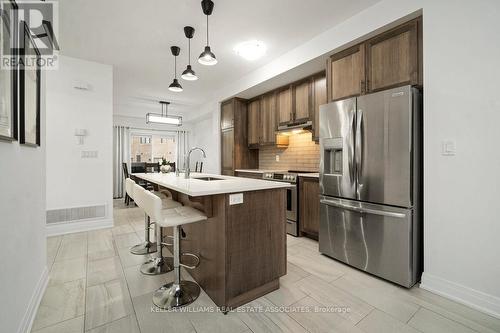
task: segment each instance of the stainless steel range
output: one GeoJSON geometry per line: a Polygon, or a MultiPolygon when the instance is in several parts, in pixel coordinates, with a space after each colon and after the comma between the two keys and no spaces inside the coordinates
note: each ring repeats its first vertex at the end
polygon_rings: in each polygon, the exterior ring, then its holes
{"type": "Polygon", "coordinates": [[[297,174],[293,173],[283,172],[285,173],[278,172],[270,173],[272,172],[267,172],[263,174],[263,179],[290,183],[292,186],[286,189],[286,207],[287,229],[287,233],[294,236],[298,236],[298,219],[297,208],[298,204],[297,197],[297,174]]]}
{"type": "Polygon", "coordinates": [[[286,206],[287,228],[287,233],[294,236],[299,236],[298,202],[297,190],[298,176],[296,176],[300,173],[307,173],[311,171],[299,171],[291,170],[287,172],[267,172],[263,173],[263,179],[290,183],[291,187],[287,189],[286,194],[286,206]]]}

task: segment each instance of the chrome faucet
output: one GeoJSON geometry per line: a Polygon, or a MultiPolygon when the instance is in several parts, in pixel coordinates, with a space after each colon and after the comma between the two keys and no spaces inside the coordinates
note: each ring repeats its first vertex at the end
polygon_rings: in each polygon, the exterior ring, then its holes
{"type": "Polygon", "coordinates": [[[187,180],[190,176],[190,154],[195,150],[199,150],[203,153],[203,157],[206,158],[206,154],[204,150],[203,149],[198,147],[193,147],[195,148],[190,149],[187,155],[186,154],[185,165],[185,177],[187,180]]]}

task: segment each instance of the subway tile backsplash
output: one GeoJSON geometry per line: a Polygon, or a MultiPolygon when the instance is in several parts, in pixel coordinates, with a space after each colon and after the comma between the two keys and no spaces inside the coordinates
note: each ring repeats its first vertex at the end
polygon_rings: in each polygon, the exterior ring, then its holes
{"type": "Polygon", "coordinates": [[[260,147],[259,152],[259,169],[265,169],[292,170],[312,171],[317,172],[319,169],[319,164],[320,154],[319,145],[312,140],[312,134],[308,132],[301,134],[295,134],[289,137],[289,144],[287,148],[279,148],[268,146],[260,147]],[[276,155],[279,155],[279,161],[276,161],[276,155]]]}

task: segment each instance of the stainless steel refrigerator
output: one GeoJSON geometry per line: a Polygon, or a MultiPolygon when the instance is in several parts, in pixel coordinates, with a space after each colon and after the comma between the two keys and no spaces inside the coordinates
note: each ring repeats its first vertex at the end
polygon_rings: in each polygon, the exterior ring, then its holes
{"type": "Polygon", "coordinates": [[[403,286],[410,287],[420,279],[422,269],[421,174],[421,95],[417,89],[410,86],[405,86],[327,104],[320,107],[320,201],[321,205],[320,214],[319,248],[320,252],[355,267],[403,286]]]}

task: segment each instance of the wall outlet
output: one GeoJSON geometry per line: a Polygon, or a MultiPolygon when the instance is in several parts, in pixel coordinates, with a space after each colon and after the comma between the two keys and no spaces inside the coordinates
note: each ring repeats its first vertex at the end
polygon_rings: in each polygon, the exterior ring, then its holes
{"type": "Polygon", "coordinates": [[[81,158],[97,158],[98,156],[98,151],[82,151],[81,154],[81,158]]]}
{"type": "Polygon", "coordinates": [[[276,162],[279,162],[280,160],[280,156],[277,154],[275,157],[276,162]]]}
{"type": "Polygon", "coordinates": [[[235,194],[230,194],[229,197],[229,204],[231,205],[242,204],[243,202],[243,193],[239,193],[235,194]]]}

